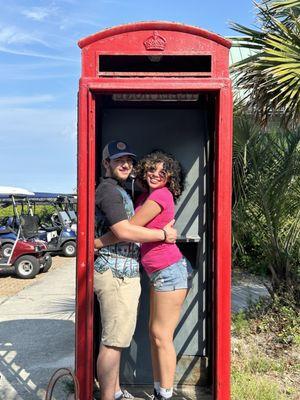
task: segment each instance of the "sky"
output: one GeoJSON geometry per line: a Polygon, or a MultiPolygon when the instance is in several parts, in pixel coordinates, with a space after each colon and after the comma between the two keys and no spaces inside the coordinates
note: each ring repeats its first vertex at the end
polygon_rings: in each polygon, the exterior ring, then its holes
{"type": "Polygon", "coordinates": [[[77,113],[76,106],[81,53],[77,44],[78,40],[109,27],[131,22],[157,20],[172,21],[201,27],[224,36],[232,36],[236,34],[229,28],[229,22],[233,21],[249,26],[255,23],[254,7],[251,0],[185,0],[58,0],[0,0],[0,176],[0,186],[15,186],[41,192],[72,192],[76,189],[77,113]]]}

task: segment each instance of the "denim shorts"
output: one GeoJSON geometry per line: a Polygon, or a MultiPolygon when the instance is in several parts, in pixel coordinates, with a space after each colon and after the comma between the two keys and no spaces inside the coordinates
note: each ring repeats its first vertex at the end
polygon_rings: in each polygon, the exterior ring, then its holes
{"type": "Polygon", "coordinates": [[[153,285],[155,291],[172,291],[180,289],[190,289],[192,286],[192,279],[194,275],[194,271],[189,261],[184,257],[177,262],[161,270],[157,271],[153,273],[149,276],[151,285],[153,285]]]}

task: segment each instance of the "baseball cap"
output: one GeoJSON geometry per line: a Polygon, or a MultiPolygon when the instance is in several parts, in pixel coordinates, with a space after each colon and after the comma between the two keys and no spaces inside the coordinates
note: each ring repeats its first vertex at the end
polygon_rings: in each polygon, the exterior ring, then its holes
{"type": "Polygon", "coordinates": [[[108,158],[112,160],[113,160],[126,155],[136,158],[136,154],[134,154],[132,150],[128,144],[122,141],[118,141],[116,140],[117,141],[112,141],[107,144],[106,145],[103,150],[102,155],[103,160],[107,159],[108,158]]]}

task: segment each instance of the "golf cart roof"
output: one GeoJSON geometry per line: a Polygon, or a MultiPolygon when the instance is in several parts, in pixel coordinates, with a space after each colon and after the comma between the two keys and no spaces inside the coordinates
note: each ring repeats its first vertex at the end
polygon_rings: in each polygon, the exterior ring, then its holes
{"type": "Polygon", "coordinates": [[[23,201],[24,199],[28,199],[32,202],[42,204],[46,204],[64,201],[68,201],[73,203],[77,203],[77,195],[71,194],[56,193],[42,192],[32,192],[26,189],[22,188],[4,186],[0,186],[0,202],[4,202],[7,201],[11,202],[11,196],[13,196],[18,203],[23,201]]]}
{"type": "Polygon", "coordinates": [[[0,186],[0,196],[2,197],[6,197],[6,198],[13,195],[14,196],[35,196],[35,193],[23,188],[12,187],[6,186],[0,186]]]}
{"type": "Polygon", "coordinates": [[[46,204],[47,202],[52,203],[66,202],[68,201],[72,203],[77,202],[77,196],[73,194],[53,193],[39,192],[35,192],[35,196],[32,199],[29,197],[33,202],[38,203],[44,203],[46,204]]]}

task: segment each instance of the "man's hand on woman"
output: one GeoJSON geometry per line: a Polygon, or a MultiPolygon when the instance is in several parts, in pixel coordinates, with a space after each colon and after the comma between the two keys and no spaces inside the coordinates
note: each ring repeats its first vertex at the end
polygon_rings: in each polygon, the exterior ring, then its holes
{"type": "Polygon", "coordinates": [[[165,225],[163,229],[165,232],[166,237],[165,240],[166,243],[175,243],[177,238],[177,231],[174,227],[175,219],[173,219],[166,225],[165,225]]]}
{"type": "Polygon", "coordinates": [[[94,248],[97,249],[97,250],[102,248],[103,246],[101,239],[97,238],[95,238],[94,241],[94,248]]]}

